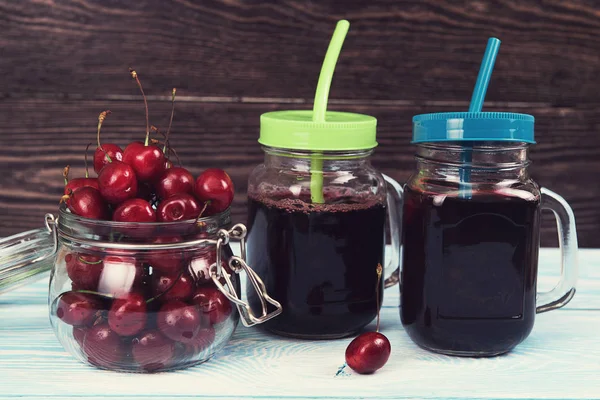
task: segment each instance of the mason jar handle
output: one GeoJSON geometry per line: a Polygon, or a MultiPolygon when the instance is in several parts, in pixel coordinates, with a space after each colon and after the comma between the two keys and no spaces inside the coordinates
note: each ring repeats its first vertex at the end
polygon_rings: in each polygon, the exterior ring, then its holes
{"type": "Polygon", "coordinates": [[[221,229],[218,233],[218,238],[216,244],[216,261],[210,268],[211,278],[217,287],[229,300],[235,304],[240,314],[243,325],[248,327],[265,322],[281,314],[282,310],[281,304],[269,296],[263,282],[255,272],[246,262],[246,254],[245,239],[247,232],[247,228],[242,224],[236,224],[229,230],[221,229]],[[221,259],[223,246],[228,244],[231,239],[240,241],[241,257],[233,256],[229,259],[229,267],[237,274],[244,271],[255,290],[261,302],[261,312],[259,316],[255,314],[248,303],[241,300],[236,291],[236,287],[231,279],[231,275],[221,266],[221,259]],[[269,313],[268,310],[268,304],[274,306],[275,310],[269,313]],[[225,280],[226,286],[221,283],[221,277],[225,280]]]}
{"type": "Polygon", "coordinates": [[[574,213],[565,199],[548,189],[542,187],[541,207],[552,211],[556,219],[559,239],[559,247],[561,251],[561,277],[558,283],[553,289],[548,292],[538,293],[537,298],[537,304],[536,312],[540,313],[560,308],[567,304],[574,296],[576,289],[575,287],[578,276],[578,246],[574,213]]]}
{"type": "Polygon", "coordinates": [[[397,181],[386,175],[382,175],[388,187],[387,193],[388,225],[390,230],[391,242],[391,256],[386,265],[387,270],[394,270],[384,282],[384,287],[387,288],[396,285],[399,281],[401,257],[400,253],[401,239],[401,231],[403,195],[403,188],[397,181]]]}
{"type": "Polygon", "coordinates": [[[53,258],[58,249],[57,224],[57,219],[51,214],[47,214],[45,218],[45,228],[42,228],[20,233],[0,240],[0,295],[28,283],[38,278],[39,274],[50,270],[53,265],[53,258]],[[51,258],[52,262],[48,262],[51,258]]]}

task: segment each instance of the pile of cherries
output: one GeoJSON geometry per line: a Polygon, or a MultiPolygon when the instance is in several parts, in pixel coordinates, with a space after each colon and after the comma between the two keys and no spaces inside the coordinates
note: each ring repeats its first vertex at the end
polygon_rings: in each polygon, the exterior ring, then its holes
{"type": "MultiPolygon", "coordinates": [[[[229,300],[213,283],[209,270],[216,261],[215,246],[201,249],[174,249],[139,252],[128,250],[91,250],[71,249],[61,254],[72,289],[58,295],[52,304],[52,314],[65,324],[72,326],[72,335],[80,350],[90,363],[106,369],[156,371],[201,361],[210,356],[211,346],[219,337],[219,328],[233,330],[235,314],[229,300]]],[[[132,142],[123,149],[116,144],[100,142],[100,129],[109,112],[100,113],[98,127],[98,144],[94,154],[94,169],[98,178],[87,177],[68,180],[68,169],[65,174],[65,191],[62,199],[71,213],[92,220],[110,220],[119,222],[118,235],[129,242],[165,244],[183,242],[191,237],[171,231],[167,234],[156,235],[154,229],[145,229],[143,224],[159,222],[178,222],[187,227],[198,227],[199,218],[219,214],[231,206],[234,193],[231,178],[221,169],[207,169],[195,179],[187,169],[173,166],[169,158],[171,151],[168,139],[171,122],[161,149],[157,140],[151,140],[146,99],[136,71],[130,71],[142,93],[146,110],[146,142],[132,142]]]]}

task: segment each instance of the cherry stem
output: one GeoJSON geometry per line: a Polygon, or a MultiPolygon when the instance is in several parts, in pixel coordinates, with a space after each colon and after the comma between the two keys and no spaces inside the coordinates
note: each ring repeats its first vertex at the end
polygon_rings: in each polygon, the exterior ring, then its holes
{"type": "Polygon", "coordinates": [[[174,148],[170,147],[169,146],[169,151],[173,153],[175,156],[177,160],[179,167],[182,167],[182,163],[180,158],[174,148]]]}
{"type": "Polygon", "coordinates": [[[206,210],[208,206],[210,203],[210,201],[206,201],[201,211],[196,219],[195,223],[197,224],[200,218],[201,220],[202,216],[206,210]]]}
{"type": "Polygon", "coordinates": [[[100,264],[104,261],[100,260],[93,262],[89,262],[84,259],[80,256],[79,255],[78,260],[81,262],[85,264],[91,265],[95,265],[100,264]]]}
{"type": "Polygon", "coordinates": [[[147,100],[141,83],[138,76],[137,72],[131,68],[129,68],[129,71],[132,77],[136,82],[140,90],[143,97],[145,109],[146,125],[146,134],[145,143],[144,141],[145,146],[148,146],[149,142],[150,129],[149,120],[149,116],[147,100]]]}
{"type": "Polygon", "coordinates": [[[89,178],[88,159],[88,152],[89,148],[92,144],[93,143],[89,143],[86,147],[84,158],[85,166],[85,178],[89,178]]]}
{"type": "Polygon", "coordinates": [[[379,332],[380,324],[380,310],[379,303],[380,295],[379,297],[380,286],[383,269],[383,268],[380,263],[379,265],[378,263],[376,270],[377,276],[376,297],[377,313],[376,332],[379,332]]]}
{"type": "Polygon", "coordinates": [[[169,143],[169,136],[173,120],[175,103],[174,104],[176,92],[176,88],[172,88],[172,107],[171,112],[170,119],[166,135],[165,136],[165,141],[163,149],[163,153],[165,153],[168,145],[169,143]]]}
{"type": "Polygon", "coordinates": [[[68,183],[68,177],[70,169],[70,167],[68,164],[63,170],[63,174],[65,185],[68,183]]]}
{"type": "Polygon", "coordinates": [[[97,146],[104,152],[105,156],[109,162],[113,162],[108,154],[103,148],[100,141],[100,134],[102,125],[107,116],[111,114],[111,110],[105,110],[99,114],[98,120],[97,135],[97,146]]]}
{"type": "Polygon", "coordinates": [[[63,195],[60,200],[59,203],[60,204],[67,201],[73,195],[73,191],[70,189],[69,188],[68,194],[63,195]]]}
{"type": "Polygon", "coordinates": [[[170,286],[162,292],[156,296],[147,300],[146,299],[146,304],[150,303],[155,300],[159,298],[172,289],[182,276],[183,275],[185,271],[183,270],[181,270],[181,271],[177,277],[173,282],[171,286],[170,286]]]}

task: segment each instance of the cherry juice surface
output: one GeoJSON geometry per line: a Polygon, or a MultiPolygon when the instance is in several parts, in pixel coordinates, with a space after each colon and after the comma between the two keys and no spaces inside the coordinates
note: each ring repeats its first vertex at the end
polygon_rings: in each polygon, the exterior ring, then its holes
{"type": "MultiPolygon", "coordinates": [[[[353,335],[374,319],[377,313],[377,264],[383,265],[384,243],[385,205],[373,199],[337,199],[339,204],[312,204],[296,199],[256,198],[249,197],[248,241],[248,263],[264,281],[268,293],[283,305],[283,313],[264,324],[265,328],[277,334],[303,338],[333,338],[353,335]]],[[[249,301],[254,310],[260,310],[260,301],[253,295],[254,290],[249,290],[249,301]]],[[[380,282],[379,294],[381,299],[383,287],[380,282]]]]}
{"type": "Polygon", "coordinates": [[[507,352],[527,337],[533,326],[535,314],[536,284],[539,242],[539,199],[524,191],[516,191],[509,195],[492,192],[482,193],[474,192],[471,199],[449,196],[445,197],[421,193],[407,187],[404,194],[403,261],[401,300],[401,319],[409,336],[420,346],[433,351],[449,354],[471,356],[490,356],[507,352]]]}

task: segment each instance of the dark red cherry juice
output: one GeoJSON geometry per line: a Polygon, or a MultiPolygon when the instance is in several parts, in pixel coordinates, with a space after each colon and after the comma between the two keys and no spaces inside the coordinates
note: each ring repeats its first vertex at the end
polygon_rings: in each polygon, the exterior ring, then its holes
{"type": "Polygon", "coordinates": [[[401,296],[401,319],[409,336],[420,346],[435,351],[454,355],[489,356],[507,352],[527,337],[533,326],[535,313],[536,283],[539,241],[539,198],[525,191],[508,189],[503,192],[474,192],[471,199],[455,196],[445,196],[423,193],[407,187],[404,194],[403,261],[401,296]]]}
{"type": "MultiPolygon", "coordinates": [[[[264,324],[265,328],[277,334],[305,338],[334,338],[352,335],[372,321],[377,313],[377,264],[383,264],[384,244],[385,205],[377,199],[345,197],[336,199],[332,204],[326,194],[326,204],[310,204],[310,199],[279,199],[275,196],[263,197],[249,197],[248,246],[248,263],[264,281],[268,293],[283,305],[282,314],[264,324]]],[[[260,303],[249,287],[249,301],[254,310],[260,310],[260,303]]]]}

